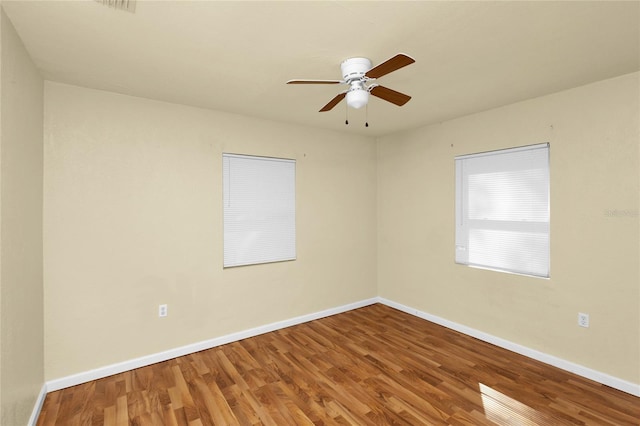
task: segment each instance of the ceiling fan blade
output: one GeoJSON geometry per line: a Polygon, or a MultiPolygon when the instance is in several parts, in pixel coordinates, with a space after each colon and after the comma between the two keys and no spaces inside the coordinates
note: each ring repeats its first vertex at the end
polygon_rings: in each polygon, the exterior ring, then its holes
{"type": "Polygon", "coordinates": [[[376,85],[370,91],[371,95],[375,96],[382,99],[392,103],[398,106],[402,106],[408,102],[412,98],[409,96],[404,94],[382,86],[376,85]]]}
{"type": "Polygon", "coordinates": [[[334,97],[331,101],[324,106],[319,112],[325,112],[330,110],[334,107],[341,101],[345,98],[347,92],[343,92],[334,97]]]}
{"type": "Polygon", "coordinates": [[[293,79],[295,80],[290,80],[285,84],[337,84],[344,83],[344,81],[338,80],[305,80],[293,79]]]}
{"type": "Polygon", "coordinates": [[[376,66],[364,74],[369,78],[376,79],[401,68],[411,64],[415,62],[413,58],[401,53],[400,53],[395,56],[376,66]]]}

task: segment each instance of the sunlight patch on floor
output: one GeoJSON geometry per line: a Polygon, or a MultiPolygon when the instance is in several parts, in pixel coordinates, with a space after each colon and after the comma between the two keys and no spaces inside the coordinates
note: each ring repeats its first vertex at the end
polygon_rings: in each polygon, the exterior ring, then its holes
{"type": "Polygon", "coordinates": [[[549,420],[547,416],[542,415],[534,409],[486,385],[479,383],[483,406],[485,413],[485,417],[489,420],[501,426],[524,426],[548,424],[549,420]]]}

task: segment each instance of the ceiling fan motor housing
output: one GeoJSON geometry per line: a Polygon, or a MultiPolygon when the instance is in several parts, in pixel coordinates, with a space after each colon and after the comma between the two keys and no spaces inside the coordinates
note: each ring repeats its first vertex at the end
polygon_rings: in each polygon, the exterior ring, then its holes
{"type": "Polygon", "coordinates": [[[349,83],[354,80],[359,80],[364,77],[364,74],[371,69],[372,65],[371,61],[369,59],[356,57],[356,58],[347,59],[341,63],[341,68],[342,74],[344,81],[349,83]]]}

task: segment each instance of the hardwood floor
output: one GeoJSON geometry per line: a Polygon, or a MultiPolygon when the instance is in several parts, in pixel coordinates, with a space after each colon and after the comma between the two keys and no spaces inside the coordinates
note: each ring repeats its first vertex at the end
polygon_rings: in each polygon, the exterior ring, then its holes
{"type": "Polygon", "coordinates": [[[640,398],[610,388],[466,336],[385,306],[378,304],[251,338],[47,394],[37,425],[348,425],[640,425],[640,398]]]}

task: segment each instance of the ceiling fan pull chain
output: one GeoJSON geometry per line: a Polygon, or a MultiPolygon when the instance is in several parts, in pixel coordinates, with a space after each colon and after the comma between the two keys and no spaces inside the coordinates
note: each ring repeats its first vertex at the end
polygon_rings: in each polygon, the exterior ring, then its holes
{"type": "Polygon", "coordinates": [[[349,124],[348,119],[348,106],[345,102],[346,109],[345,107],[345,125],[348,125],[349,124]]]}
{"type": "Polygon", "coordinates": [[[365,117],[365,127],[369,128],[368,117],[368,104],[364,107],[366,108],[365,111],[366,116],[365,117]]]}

